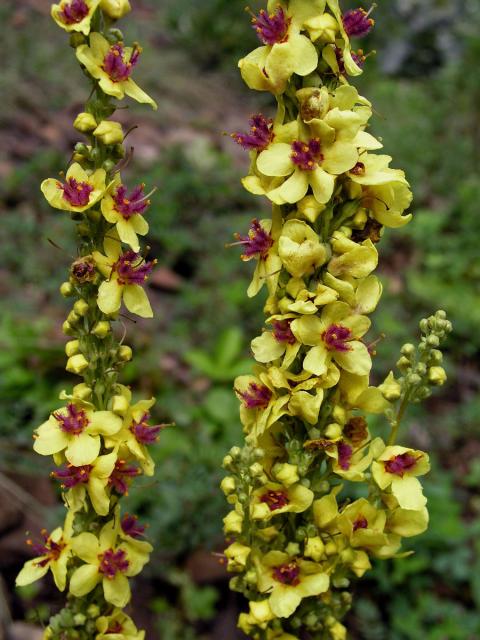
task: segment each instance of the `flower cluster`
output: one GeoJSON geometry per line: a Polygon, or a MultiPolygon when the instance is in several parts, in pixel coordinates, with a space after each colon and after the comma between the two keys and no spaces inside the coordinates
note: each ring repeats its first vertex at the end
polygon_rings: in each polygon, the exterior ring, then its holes
{"type": "Polygon", "coordinates": [[[370,378],[377,340],[366,337],[383,288],[375,273],[378,262],[377,246],[386,228],[397,228],[409,223],[412,195],[403,171],[389,167],[392,158],[379,152],[383,144],[368,131],[373,106],[347,80],[363,71],[364,53],[352,50],[351,40],[368,34],[374,24],[369,12],[359,9],[342,14],[337,0],[269,0],[267,8],[251,19],[262,45],[239,62],[242,77],[250,88],[273,93],[279,106],[274,118],[258,114],[251,118],[249,131],[231,135],[250,154],[250,172],[242,181],[248,192],[266,197],[272,204],[272,219],[254,220],[248,233],[236,237],[243,250],[242,259],[257,261],[248,296],[254,296],[265,286],[268,292],[265,329],[250,344],[256,363],[252,375],[241,376],[234,382],[246,441],[244,448],[234,447],[223,462],[229,474],[221,484],[231,508],[223,523],[228,542],[225,552],[233,589],[247,596],[250,609],[239,617],[239,627],[251,637],[266,640],[295,640],[306,637],[336,640],[347,638],[341,619],[351,604],[350,581],[370,570],[372,559],[402,557],[402,539],[420,534],[428,527],[428,511],[419,478],[429,471],[429,454],[397,444],[398,428],[408,403],[422,400],[446,380],[439,344],[452,328],[443,311],[421,322],[423,337],[418,348],[405,344],[398,366],[402,376],[391,373],[382,384],[373,387],[370,378]],[[383,414],[392,427],[386,441],[371,431],[383,414]]]}
{"type": "Polygon", "coordinates": [[[156,108],[155,102],[134,83],[132,75],[141,55],[140,45],[125,46],[121,32],[114,27],[115,21],[130,10],[129,0],[63,0],[51,8],[56,23],[71,34],[71,43],[84,72],[90,78],[93,89],[84,111],[75,118],[74,127],[88,139],[76,145],[72,163],[59,179],[45,179],[40,188],[51,206],[70,215],[77,228],[78,256],[71,266],[69,279],[60,286],[63,296],[73,299],[73,306],[63,326],[64,333],[71,339],[66,343],[67,371],[81,376],[82,381],[59,397],[62,403],[34,433],[34,449],[39,455],[52,457],[51,475],[61,489],[67,511],[64,525],[49,533],[42,530],[40,541],[28,540],[35,557],[26,563],[17,578],[17,586],[27,585],[51,571],[58,590],[68,589],[68,605],[51,620],[43,637],[56,640],[72,638],[88,640],[114,637],[120,640],[143,640],[144,634],[123,611],[131,596],[129,578],[138,574],[149,558],[153,546],[143,539],[145,528],[134,515],[121,515],[120,500],[128,491],[133,479],[140,475],[153,476],[154,465],[149,449],[156,441],[163,426],[152,424],[150,413],[154,398],[133,402],[131,391],[119,382],[119,373],[132,356],[132,349],[117,337],[114,324],[124,303],[127,312],[148,319],[154,315],[144,287],[156,260],[148,260],[138,240],[149,231],[145,216],[151,202],[143,184],[131,187],[125,184],[119,170],[124,154],[122,124],[110,119],[116,108],[114,101],[126,95],[156,108]]]}

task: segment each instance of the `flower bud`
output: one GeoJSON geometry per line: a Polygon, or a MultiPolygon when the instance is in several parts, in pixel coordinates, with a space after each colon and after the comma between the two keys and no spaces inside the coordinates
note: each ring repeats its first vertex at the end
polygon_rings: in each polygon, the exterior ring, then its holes
{"type": "Polygon", "coordinates": [[[89,364],[87,360],[83,354],[78,354],[69,358],[66,366],[66,370],[72,373],[81,374],[84,370],[88,368],[89,364]]]}
{"type": "Polygon", "coordinates": [[[93,132],[93,135],[106,145],[113,145],[121,143],[123,141],[124,135],[122,125],[118,122],[103,120],[96,128],[93,132]]]}
{"type": "Polygon", "coordinates": [[[68,320],[66,320],[63,324],[62,326],[62,330],[65,335],[71,336],[75,334],[75,331],[68,320]]]}
{"type": "Polygon", "coordinates": [[[74,326],[76,323],[77,325],[80,320],[80,316],[74,311],[72,311],[68,314],[67,318],[67,322],[71,325],[74,326]]]}
{"type": "Polygon", "coordinates": [[[129,407],[129,403],[126,397],[122,395],[114,395],[111,401],[111,410],[118,415],[123,415],[127,412],[129,407]]]}
{"type": "Polygon", "coordinates": [[[119,359],[125,362],[127,362],[131,360],[133,356],[133,353],[131,347],[127,345],[123,345],[119,347],[118,351],[118,355],[119,359]]]}
{"type": "Polygon", "coordinates": [[[339,438],[342,434],[342,428],[339,424],[335,423],[332,423],[327,426],[325,433],[326,437],[330,439],[334,439],[339,438]]]}
{"type": "Polygon", "coordinates": [[[66,298],[71,296],[74,294],[74,290],[72,284],[69,282],[63,282],[60,288],[60,292],[62,296],[66,298]]]}
{"type": "Polygon", "coordinates": [[[444,368],[439,366],[434,366],[429,368],[428,375],[428,379],[431,385],[440,386],[444,384],[447,380],[447,376],[444,368]]]}
{"type": "Polygon", "coordinates": [[[74,340],[67,342],[65,346],[65,352],[68,357],[78,354],[80,350],[79,346],[79,341],[77,340],[74,340]]]}
{"type": "Polygon", "coordinates": [[[235,446],[231,448],[230,453],[230,454],[234,459],[239,457],[241,454],[242,453],[240,447],[236,446],[235,446]]]}
{"type": "Polygon", "coordinates": [[[410,360],[404,356],[403,356],[397,361],[396,366],[403,372],[407,371],[410,368],[411,364],[410,360]]]}
{"type": "Polygon", "coordinates": [[[92,334],[101,339],[105,338],[109,333],[111,329],[110,323],[107,321],[98,321],[95,325],[91,331],[91,335],[92,334]]]}
{"type": "Polygon", "coordinates": [[[314,196],[305,196],[297,205],[298,210],[309,222],[314,223],[318,217],[325,209],[326,205],[318,203],[314,196]]]}
{"type": "Polygon", "coordinates": [[[224,530],[225,534],[237,534],[241,533],[242,529],[243,518],[240,514],[235,511],[231,511],[223,520],[224,526],[224,530]]]}
{"type": "MultiPolygon", "coordinates": [[[[81,132],[88,132],[93,130],[97,127],[97,123],[93,115],[89,113],[85,112],[80,112],[77,116],[73,124],[74,128],[81,132]]],[[[76,151],[82,153],[82,151],[76,147],[75,148],[76,151]]]]}
{"type": "Polygon", "coordinates": [[[319,562],[325,554],[325,545],[320,537],[318,536],[309,538],[305,547],[304,555],[307,557],[312,558],[315,562],[319,562]]]}
{"type": "Polygon", "coordinates": [[[121,18],[131,11],[129,0],[101,0],[100,5],[101,10],[109,17],[116,20],[121,18]]]}
{"type": "Polygon", "coordinates": [[[288,555],[292,556],[296,556],[300,554],[300,547],[298,543],[294,542],[290,542],[287,546],[285,550],[288,555]]]}
{"type": "Polygon", "coordinates": [[[273,473],[276,479],[284,485],[284,486],[289,487],[294,483],[298,482],[299,478],[298,471],[298,466],[287,463],[276,463],[273,468],[273,473]]]}
{"type": "Polygon", "coordinates": [[[258,462],[253,463],[255,464],[250,465],[249,470],[252,477],[260,477],[263,473],[263,469],[262,465],[258,462]]]}
{"type": "Polygon", "coordinates": [[[226,455],[223,460],[222,465],[225,469],[228,469],[233,462],[233,459],[231,455],[226,455]]]}
{"type": "Polygon", "coordinates": [[[80,300],[76,301],[73,307],[74,312],[80,316],[80,317],[84,317],[87,313],[89,309],[89,306],[87,302],[83,299],[78,299],[80,300]]]}
{"type": "Polygon", "coordinates": [[[85,36],[82,34],[77,32],[71,34],[70,37],[69,43],[72,48],[76,48],[81,45],[85,44],[86,40],[85,36]]]}
{"type": "Polygon", "coordinates": [[[393,402],[399,399],[401,395],[401,386],[395,379],[391,371],[384,382],[378,387],[384,398],[389,402],[393,402]]]}
{"type": "Polygon", "coordinates": [[[84,625],[86,621],[86,617],[85,615],[81,613],[78,613],[74,615],[74,622],[76,626],[82,626],[84,625]]]}
{"type": "Polygon", "coordinates": [[[98,618],[100,615],[100,609],[97,604],[92,604],[87,608],[87,612],[88,616],[94,619],[98,618]]]}
{"type": "Polygon", "coordinates": [[[414,355],[415,351],[415,347],[412,343],[407,343],[402,346],[401,350],[401,354],[408,357],[414,355]]]}
{"type": "Polygon", "coordinates": [[[326,555],[330,556],[336,554],[337,552],[337,547],[336,543],[332,540],[330,540],[325,546],[325,551],[326,555]]]}
{"type": "Polygon", "coordinates": [[[236,487],[236,483],[234,477],[230,476],[226,476],[222,481],[220,485],[221,489],[225,495],[228,495],[234,492],[236,487]]]}

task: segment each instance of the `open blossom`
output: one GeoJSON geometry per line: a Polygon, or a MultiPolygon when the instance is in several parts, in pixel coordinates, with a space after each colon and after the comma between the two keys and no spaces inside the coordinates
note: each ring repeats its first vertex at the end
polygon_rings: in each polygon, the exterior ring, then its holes
{"type": "Polygon", "coordinates": [[[158,108],[155,101],[138,86],[131,77],[133,71],[141,55],[141,50],[137,45],[133,47],[126,47],[121,43],[111,45],[101,34],[93,32],[90,36],[89,44],[80,45],[76,50],[77,58],[86,68],[92,77],[98,80],[100,87],[105,93],[118,99],[122,99],[126,95],[141,103],[150,104],[154,109],[158,108]]]}
{"type": "Polygon", "coordinates": [[[101,0],[62,0],[60,3],[51,5],[51,14],[57,25],[69,32],[74,31],[81,32],[86,36],[89,34],[91,26],[91,20],[101,0]]]}
{"type": "Polygon", "coordinates": [[[64,181],[54,179],[50,178],[43,181],[41,185],[42,192],[49,203],[54,208],[66,211],[74,211],[81,212],[90,208],[100,200],[104,194],[106,186],[105,183],[106,174],[104,169],[99,169],[89,174],[77,163],[73,163],[68,170],[64,181]]]}
{"type": "Polygon", "coordinates": [[[153,317],[153,313],[146,293],[143,288],[156,261],[147,261],[139,254],[132,251],[122,252],[120,242],[113,237],[106,237],[104,244],[106,256],[96,251],[93,255],[98,269],[107,279],[100,284],[97,303],[101,311],[106,314],[116,313],[120,308],[122,301],[130,312],[145,318],[153,317]]]}

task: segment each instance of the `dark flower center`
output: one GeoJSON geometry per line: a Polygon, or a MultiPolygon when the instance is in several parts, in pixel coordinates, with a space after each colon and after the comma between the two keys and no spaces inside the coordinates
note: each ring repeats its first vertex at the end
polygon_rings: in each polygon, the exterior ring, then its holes
{"type": "Polygon", "coordinates": [[[103,69],[108,75],[113,82],[120,82],[128,80],[133,70],[133,68],[138,62],[141,52],[140,48],[137,46],[134,47],[129,60],[125,60],[125,51],[123,45],[118,43],[112,46],[111,46],[103,61],[103,69]]]}
{"type": "Polygon", "coordinates": [[[237,391],[238,395],[240,395],[244,402],[246,408],[251,409],[266,408],[270,402],[273,393],[266,386],[252,382],[249,386],[248,390],[244,392],[237,391]]]}
{"type": "Polygon", "coordinates": [[[384,463],[385,470],[389,473],[402,477],[407,472],[412,470],[416,465],[418,458],[408,452],[393,457],[389,460],[384,463]]]}
{"type": "Polygon", "coordinates": [[[127,464],[125,460],[118,460],[115,465],[114,469],[108,480],[108,484],[120,495],[128,495],[128,486],[132,478],[138,476],[141,472],[139,468],[133,465],[127,464]]]}
{"type": "Polygon", "coordinates": [[[365,164],[361,162],[357,162],[355,166],[350,170],[351,173],[357,176],[362,176],[364,175],[366,171],[365,164]]]}
{"type": "Polygon", "coordinates": [[[322,338],[326,346],[329,351],[346,352],[350,351],[351,349],[347,342],[351,339],[351,330],[341,325],[334,324],[329,326],[327,330],[322,334],[322,338]]]}
{"type": "Polygon", "coordinates": [[[116,622],[111,623],[108,628],[106,632],[106,634],[117,634],[122,632],[123,631],[123,627],[118,621],[114,621],[116,622]]]}
{"type": "Polygon", "coordinates": [[[142,284],[146,281],[154,266],[156,261],[146,261],[139,253],[129,250],[122,255],[113,266],[112,270],[117,272],[118,276],[118,283],[121,285],[142,284]]]}
{"type": "MultiPolygon", "coordinates": [[[[342,50],[338,47],[335,47],[335,52],[337,63],[339,67],[340,74],[345,75],[346,71],[343,54],[342,50]]],[[[366,57],[363,53],[363,50],[360,49],[356,52],[352,51],[351,54],[353,60],[357,65],[358,67],[362,68],[365,63],[366,57]]]]}
{"type": "Polygon", "coordinates": [[[73,403],[69,403],[66,407],[66,415],[59,412],[54,412],[53,415],[55,419],[59,422],[60,429],[65,433],[72,435],[78,435],[82,433],[88,425],[89,421],[85,411],[76,407],[73,403]]]}
{"type": "Polygon", "coordinates": [[[120,549],[116,551],[109,549],[99,556],[99,572],[105,575],[109,579],[113,579],[117,573],[125,573],[128,569],[130,564],[127,558],[125,550],[120,549]]]}
{"type": "Polygon", "coordinates": [[[69,464],[56,468],[50,475],[61,482],[62,488],[70,489],[80,484],[84,484],[88,482],[92,468],[94,468],[90,465],[85,465],[77,467],[70,464],[69,464]]]}
{"type": "Polygon", "coordinates": [[[151,202],[144,195],[145,184],[137,185],[128,196],[127,189],[124,185],[119,185],[113,197],[115,209],[127,220],[135,214],[142,214],[147,209],[151,202]]]}
{"type": "Polygon", "coordinates": [[[271,512],[282,508],[288,505],[290,501],[286,492],[270,490],[263,494],[260,499],[260,502],[267,504],[271,512]]]}
{"type": "Polygon", "coordinates": [[[72,276],[80,283],[84,283],[93,280],[96,272],[95,262],[91,256],[85,256],[80,258],[73,263],[71,269],[72,276]]]}
{"type": "Polygon", "coordinates": [[[146,526],[139,523],[136,515],[125,514],[121,521],[121,526],[124,533],[129,536],[136,539],[143,536],[146,528],[146,526]]]}
{"type": "Polygon", "coordinates": [[[358,444],[364,441],[368,436],[368,425],[364,417],[353,417],[345,424],[343,431],[345,436],[354,444],[358,444]]]}
{"type": "Polygon", "coordinates": [[[252,116],[249,121],[250,127],[250,133],[248,134],[236,133],[232,134],[233,139],[245,149],[250,150],[262,151],[270,144],[274,137],[274,134],[272,128],[273,120],[265,118],[262,114],[252,116]]]}
{"type": "Polygon", "coordinates": [[[159,425],[149,426],[147,421],[151,418],[149,413],[145,413],[139,422],[133,421],[130,427],[130,430],[134,435],[137,441],[145,445],[150,445],[156,442],[159,432],[167,425],[159,425]]]}
{"type": "Polygon", "coordinates": [[[61,538],[58,542],[54,542],[50,537],[46,529],[42,529],[40,533],[43,541],[35,542],[29,539],[25,542],[30,546],[37,557],[43,558],[35,563],[37,565],[43,567],[50,563],[50,562],[58,560],[62,551],[66,546],[66,545],[61,538]]]}
{"type": "Polygon", "coordinates": [[[87,182],[78,182],[75,178],[71,177],[66,180],[65,184],[58,182],[57,187],[63,190],[63,198],[72,206],[77,207],[81,207],[85,206],[89,203],[90,195],[95,188],[87,182]]]}
{"type": "Polygon", "coordinates": [[[267,45],[272,45],[284,42],[288,40],[288,30],[291,20],[285,14],[282,7],[278,7],[275,13],[269,15],[263,8],[258,15],[252,18],[252,26],[261,41],[267,45]]]}
{"type": "Polygon", "coordinates": [[[252,222],[247,236],[243,236],[236,234],[237,244],[244,245],[245,249],[241,257],[244,260],[248,260],[254,257],[258,257],[265,260],[274,241],[270,233],[265,230],[256,218],[252,222]]]}
{"type": "Polygon", "coordinates": [[[348,11],[344,14],[342,19],[345,31],[349,37],[362,37],[368,34],[374,26],[375,22],[370,16],[369,18],[370,12],[367,12],[362,8],[348,11]]]}
{"type": "Polygon", "coordinates": [[[71,0],[71,1],[62,5],[59,17],[65,24],[69,25],[78,23],[82,21],[89,13],[89,8],[84,0],[71,0]]]}
{"type": "Polygon", "coordinates": [[[294,164],[298,166],[301,169],[307,171],[311,171],[317,168],[319,163],[323,161],[323,155],[321,152],[321,144],[319,138],[313,138],[307,143],[296,139],[291,145],[292,151],[291,158],[294,164]]]}
{"type": "Polygon", "coordinates": [[[273,575],[274,579],[283,584],[291,586],[297,586],[300,582],[299,576],[300,572],[299,566],[294,562],[286,563],[274,568],[273,575]]]}
{"type": "Polygon", "coordinates": [[[275,338],[278,342],[284,342],[289,344],[293,344],[297,341],[295,337],[291,330],[290,326],[292,321],[290,320],[284,320],[280,321],[275,321],[272,323],[273,329],[273,334],[275,338]]]}
{"type": "Polygon", "coordinates": [[[344,442],[340,442],[337,444],[338,458],[338,462],[341,469],[346,471],[350,469],[351,463],[351,459],[353,455],[353,451],[352,447],[344,442]]]}
{"type": "Polygon", "coordinates": [[[363,515],[359,515],[355,521],[353,523],[353,530],[354,532],[358,530],[359,529],[364,529],[368,528],[368,521],[363,515]]]}

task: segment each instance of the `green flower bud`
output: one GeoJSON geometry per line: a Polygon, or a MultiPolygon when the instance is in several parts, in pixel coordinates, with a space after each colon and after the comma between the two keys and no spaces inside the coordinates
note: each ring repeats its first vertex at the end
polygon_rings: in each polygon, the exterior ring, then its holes
{"type": "MultiPolygon", "coordinates": [[[[83,133],[88,132],[93,130],[97,127],[97,123],[94,117],[91,113],[81,112],[76,117],[73,124],[74,128],[83,133]]],[[[74,150],[79,151],[76,146],[74,150]]]]}
{"type": "Polygon", "coordinates": [[[127,362],[131,360],[133,356],[133,352],[130,346],[126,345],[123,345],[119,347],[118,352],[118,356],[121,361],[127,362]]]}
{"type": "Polygon", "coordinates": [[[91,333],[101,339],[105,338],[111,330],[111,324],[107,321],[98,321],[95,325],[91,331],[91,333]]]}
{"type": "Polygon", "coordinates": [[[298,543],[294,542],[290,542],[287,546],[286,549],[286,553],[291,556],[296,556],[300,554],[300,547],[298,543]]]}
{"type": "Polygon", "coordinates": [[[74,303],[73,309],[76,314],[81,317],[85,316],[88,313],[89,307],[88,303],[83,299],[80,299],[74,303]]]}
{"type": "Polygon", "coordinates": [[[67,317],[67,321],[71,326],[77,325],[81,318],[80,317],[75,311],[71,311],[68,315],[67,317]]]}
{"type": "Polygon", "coordinates": [[[233,462],[233,459],[231,455],[226,455],[223,459],[222,466],[226,469],[228,469],[233,462]]]}
{"type": "Polygon", "coordinates": [[[396,365],[399,370],[403,372],[407,371],[411,366],[411,363],[409,359],[403,356],[397,361],[396,365]]]}
{"type": "Polygon", "coordinates": [[[87,619],[85,615],[81,613],[78,613],[74,615],[74,624],[77,626],[82,626],[85,624],[86,620],[87,619]]]}
{"type": "MultiPolygon", "coordinates": [[[[109,17],[115,20],[117,20],[121,18],[131,11],[129,0],[101,0],[100,5],[101,10],[109,17]]],[[[123,40],[123,36],[119,39],[123,40]]]]}
{"type": "Polygon", "coordinates": [[[98,223],[102,217],[101,212],[97,209],[93,208],[88,210],[87,215],[88,219],[95,223],[98,223]]]}
{"type": "Polygon", "coordinates": [[[85,44],[86,40],[85,36],[82,34],[77,32],[71,34],[70,37],[69,43],[72,48],[76,48],[81,45],[85,44]]]}
{"type": "Polygon", "coordinates": [[[80,350],[79,346],[79,341],[77,340],[74,340],[67,342],[65,346],[65,352],[68,357],[78,354],[80,350]]]}
{"type": "Polygon", "coordinates": [[[72,336],[76,334],[74,329],[68,320],[67,320],[63,323],[62,328],[62,330],[64,334],[68,336],[72,336]]]}
{"type": "Polygon", "coordinates": [[[115,145],[121,143],[124,137],[123,129],[120,123],[112,121],[102,120],[93,132],[93,135],[106,145],[115,145]]]}
{"type": "Polygon", "coordinates": [[[416,350],[414,345],[410,343],[407,343],[402,346],[401,350],[401,354],[408,357],[414,355],[416,350]]]}
{"type": "Polygon", "coordinates": [[[66,298],[72,296],[74,293],[74,289],[71,283],[69,282],[64,282],[60,287],[60,292],[62,296],[66,298]]]}
{"type": "Polygon", "coordinates": [[[88,368],[89,364],[87,360],[83,354],[78,354],[69,358],[66,366],[66,370],[72,373],[81,374],[84,370],[88,368]]]}
{"type": "Polygon", "coordinates": [[[430,335],[427,339],[427,344],[432,347],[438,347],[440,343],[440,340],[438,336],[434,335],[430,335]]]}
{"type": "Polygon", "coordinates": [[[237,446],[233,446],[230,451],[230,455],[235,459],[240,457],[242,453],[242,450],[237,446]]]}

